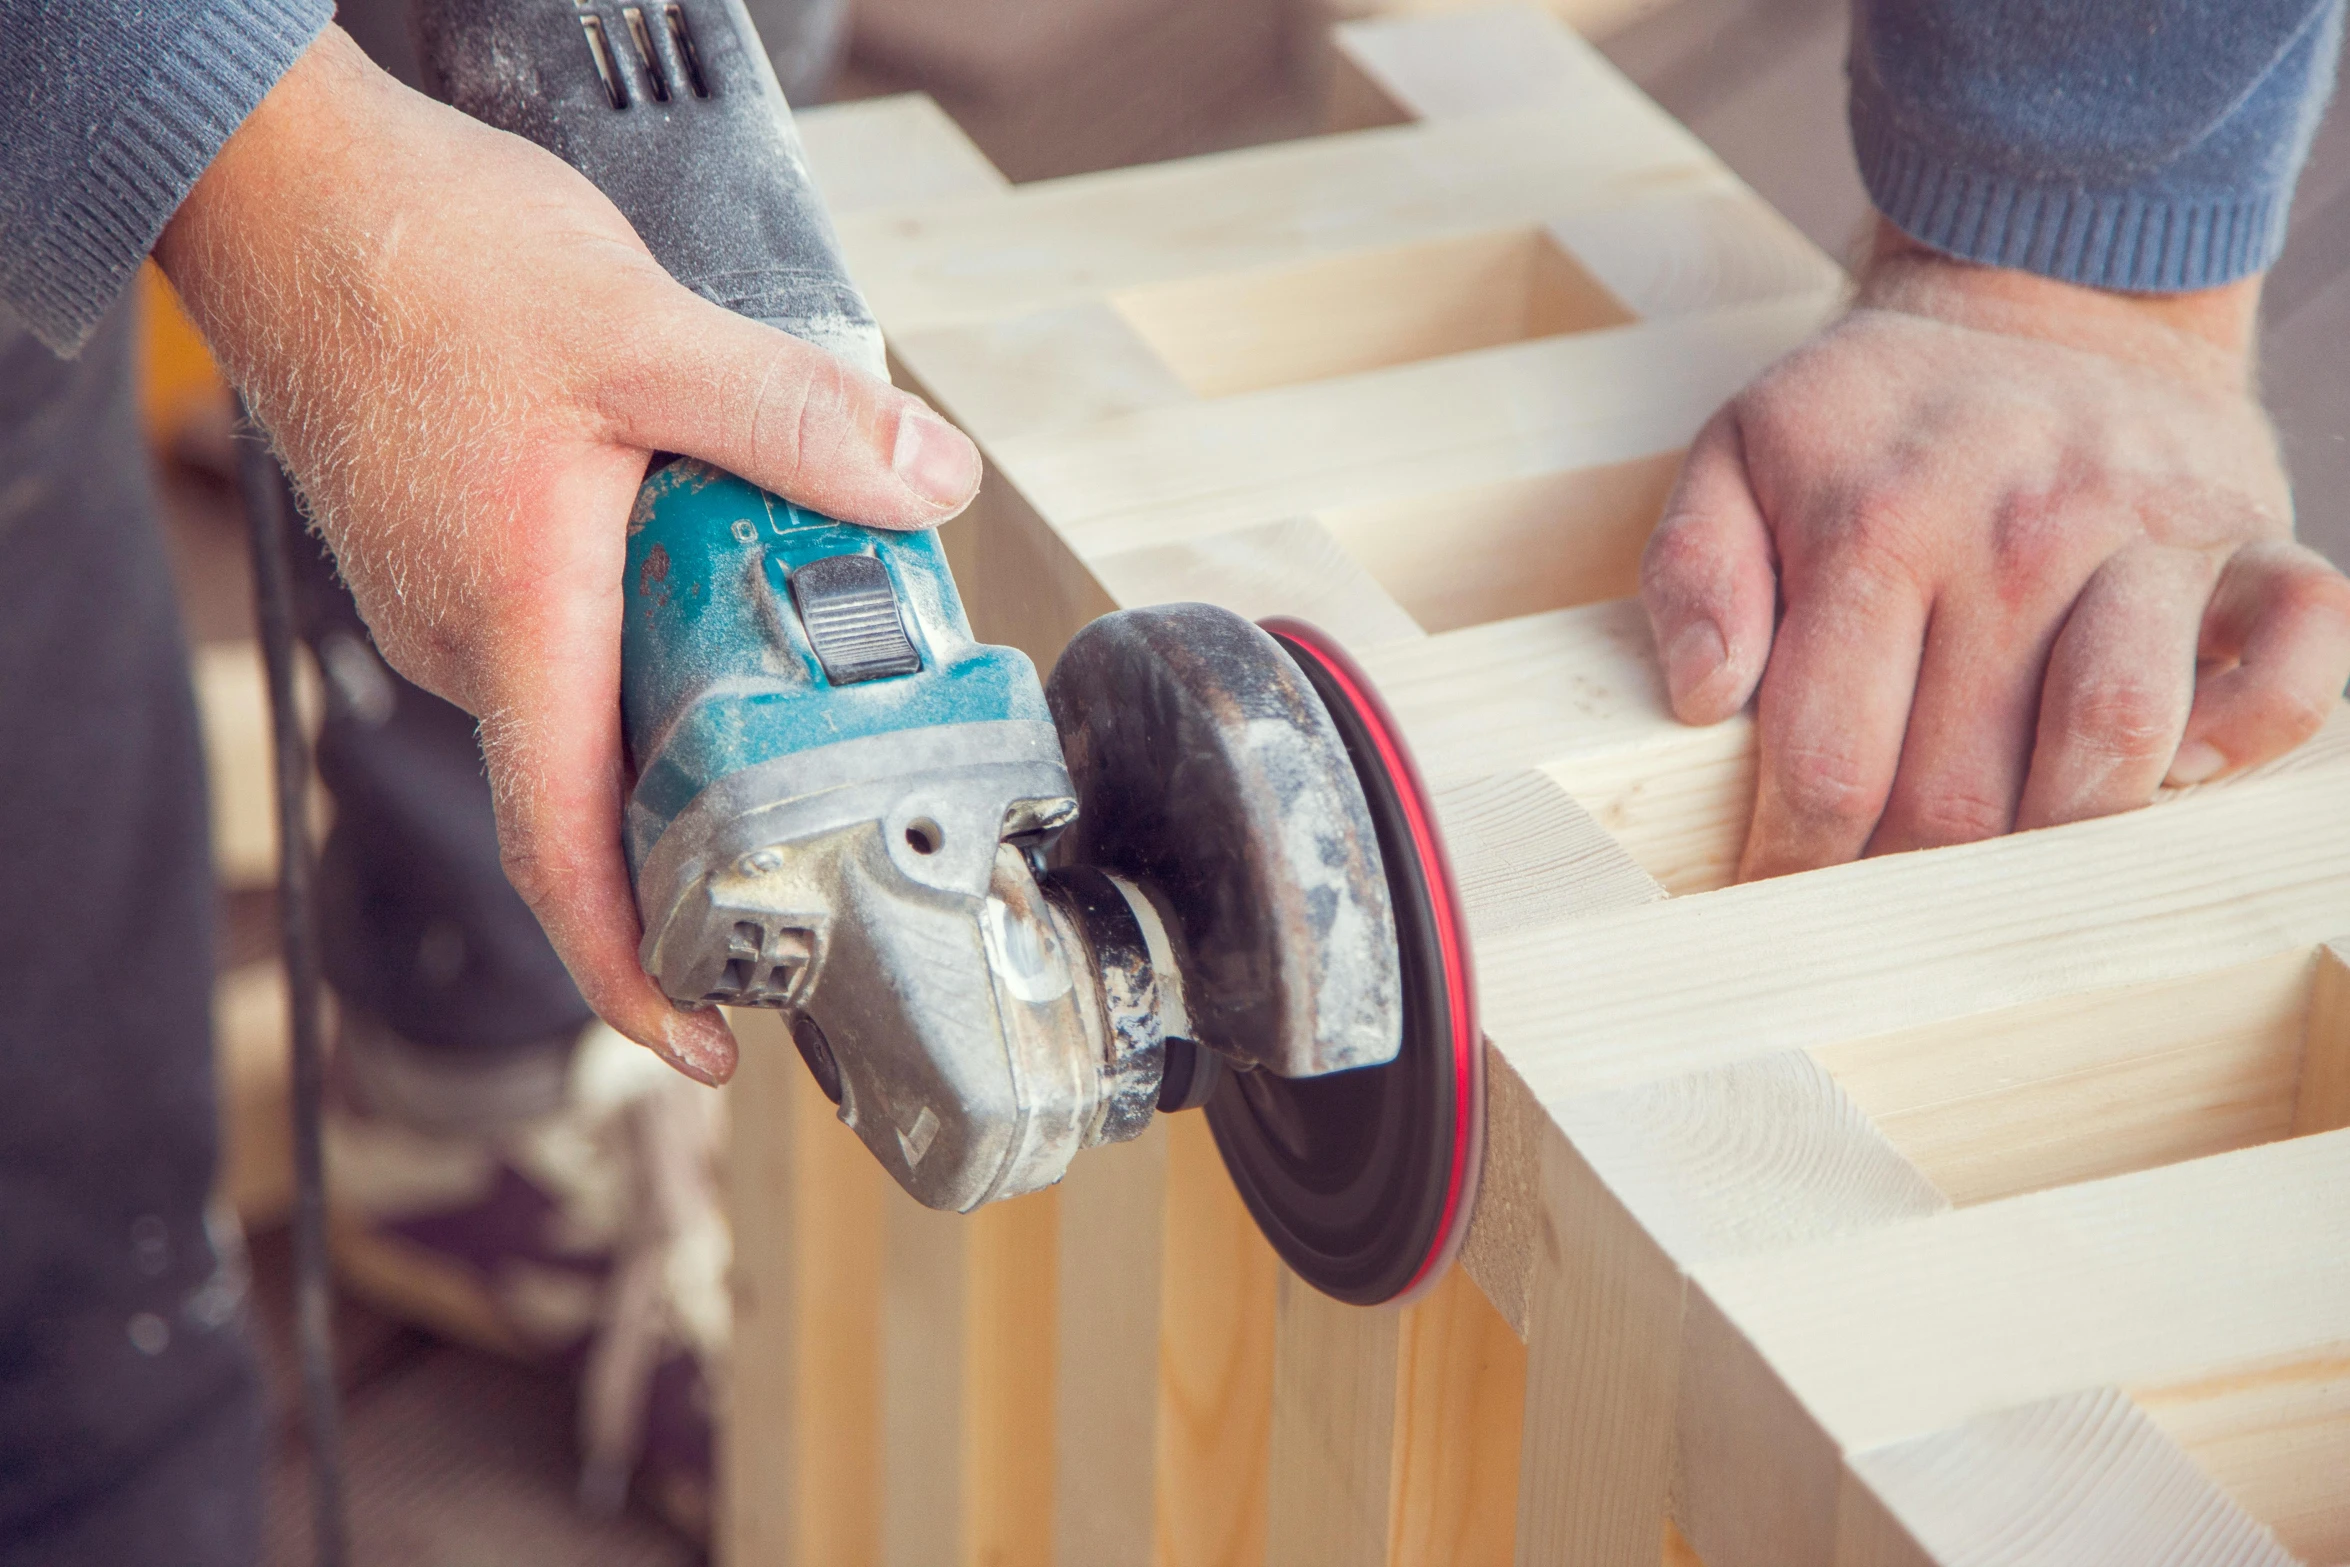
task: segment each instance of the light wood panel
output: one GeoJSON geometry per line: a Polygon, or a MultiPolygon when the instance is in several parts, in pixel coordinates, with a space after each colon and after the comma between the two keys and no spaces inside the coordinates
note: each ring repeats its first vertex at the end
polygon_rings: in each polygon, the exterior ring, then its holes
{"type": "MultiPolygon", "coordinates": [[[[1688,1496],[1709,1510],[1691,1537],[1716,1567],[1741,1561],[1823,1559],[1834,1534],[1840,1453],[1859,1454],[2082,1391],[2170,1384],[2194,1376],[2329,1355],[2350,1335],[2350,1210],[2339,1199],[2350,1170],[2350,1132],[2331,1132],[1965,1209],[1774,1255],[1700,1264],[1692,1273],[1708,1326],[1686,1360],[1687,1388],[1711,1410],[1706,1439],[1682,1444],[1688,1496]]],[[[2103,1437],[2058,1450],[2072,1462],[2094,1466],[2103,1437]]]]}
{"type": "Polygon", "coordinates": [[[1836,1551],[1839,1563],[1934,1563],[1946,1567],[2288,1567],[2294,1560],[2268,1530],[2236,1506],[2121,1395],[2101,1389],[1971,1419],[1957,1429],[1875,1450],[1856,1459],[1852,1476],[1872,1494],[1857,1497],[1850,1484],[1836,1551]]]}
{"type": "Polygon", "coordinates": [[[1155,1560],[1169,1567],[1253,1567],[1266,1558],[1268,1484],[1274,1403],[1274,1328],[1280,1264],[1224,1175],[1204,1118],[1181,1117],[1168,1130],[1165,1263],[1162,1278],[1154,1515],[1155,1560]]]}
{"type": "Polygon", "coordinates": [[[816,1089],[774,1013],[732,1014],[743,1048],[739,1071],[728,1089],[730,1128],[728,1187],[735,1246],[729,1405],[720,1445],[721,1552],[728,1561],[863,1566],[883,1561],[882,1243],[887,1181],[816,1089]]]}
{"type": "Polygon", "coordinates": [[[1166,1189],[1169,1128],[1161,1121],[1132,1142],[1105,1148],[1070,1171],[1059,1188],[1054,1410],[1050,1440],[1057,1473],[1083,1477],[1083,1483],[1054,1487],[1045,1504],[1053,1510],[1054,1559],[1113,1567],[1147,1567],[1152,1560],[1153,1494],[1157,1460],[1161,1312],[1152,1310],[1167,1290],[1166,1189]]]}
{"type": "Polygon", "coordinates": [[[2350,815],[2340,811],[2342,772],[2321,770],[2266,779],[2260,786],[2215,790],[2118,817],[1923,854],[1898,855],[1629,910],[1609,920],[1518,932],[1481,945],[1487,1028],[1546,1102],[1601,1087],[1683,1073],[1778,1049],[1823,1046],[2076,993],[2208,973],[2328,940],[2350,895],[2350,815]]]}
{"type": "Polygon", "coordinates": [[[2268,1524],[2288,1550],[2316,1567],[2336,1567],[2350,1560],[2350,1506],[2344,1506],[2344,1477],[2350,1475],[2350,1343],[2314,1353],[2165,1386],[2132,1389],[2133,1403],[2248,1513],[2268,1524]]]}
{"type": "Polygon", "coordinates": [[[1400,1323],[1387,1561],[1462,1567],[1505,1567],[1515,1559],[1515,1483],[1522,1441],[1527,1360],[1525,1346],[1464,1269],[1456,1269],[1428,1296],[1405,1311],[1400,1323]]]}

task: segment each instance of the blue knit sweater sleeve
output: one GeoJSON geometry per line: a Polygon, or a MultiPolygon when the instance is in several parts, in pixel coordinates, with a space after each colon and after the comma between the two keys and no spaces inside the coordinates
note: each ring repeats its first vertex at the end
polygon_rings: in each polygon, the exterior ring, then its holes
{"type": "Polygon", "coordinates": [[[0,149],[0,303],[55,352],[72,354],[118,295],[214,154],[334,14],[330,0],[0,0],[0,149]]]}
{"type": "Polygon", "coordinates": [[[1860,170],[1877,209],[1916,240],[1965,259],[2025,269],[2072,282],[2142,292],[2213,287],[2267,268],[2282,247],[2293,185],[2333,82],[2344,0],[1853,0],[1850,119],[1860,170]]]}

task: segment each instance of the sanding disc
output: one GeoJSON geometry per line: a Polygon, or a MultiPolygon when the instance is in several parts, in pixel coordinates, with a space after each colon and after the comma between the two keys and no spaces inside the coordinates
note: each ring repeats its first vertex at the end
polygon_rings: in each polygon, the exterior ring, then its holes
{"type": "Polygon", "coordinates": [[[1348,754],[1373,822],[1395,916],[1404,1012],[1402,1048],[1393,1063],[1315,1078],[1285,1079],[1266,1072],[1227,1073],[1207,1109],[1226,1167],[1260,1226],[1292,1269],[1327,1294],[1359,1305],[1407,1301],[1434,1286],[1465,1240],[1481,1169],[1484,1111],[1483,1048],[1476,1020],[1468,930],[1428,793],[1397,726],[1364,673],[1327,634],[1302,621],[1284,618],[1262,622],[1320,695],[1348,754]]]}

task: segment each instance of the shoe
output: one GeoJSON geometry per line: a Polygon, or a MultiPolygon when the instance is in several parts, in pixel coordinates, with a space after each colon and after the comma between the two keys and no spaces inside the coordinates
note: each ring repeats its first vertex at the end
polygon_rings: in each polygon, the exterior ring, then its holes
{"type": "Polygon", "coordinates": [[[677,1528],[704,1543],[709,1535],[713,1408],[728,1341],[730,1240],[718,1185],[724,1100],[605,1026],[486,1060],[412,1044],[370,1018],[346,1011],[334,1058],[324,1131],[337,1277],[344,1287],[399,1318],[495,1353],[577,1369],[582,1503],[597,1512],[617,1511],[634,1485],[677,1528]]]}

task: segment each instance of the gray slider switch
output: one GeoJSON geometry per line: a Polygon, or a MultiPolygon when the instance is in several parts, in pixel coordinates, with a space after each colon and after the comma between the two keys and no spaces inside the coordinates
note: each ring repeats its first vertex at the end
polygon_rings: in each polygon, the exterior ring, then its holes
{"type": "Polygon", "coordinates": [[[788,584],[803,626],[830,682],[836,686],[919,671],[922,662],[906,631],[887,570],[876,556],[846,554],[812,561],[789,574],[788,584]]]}

